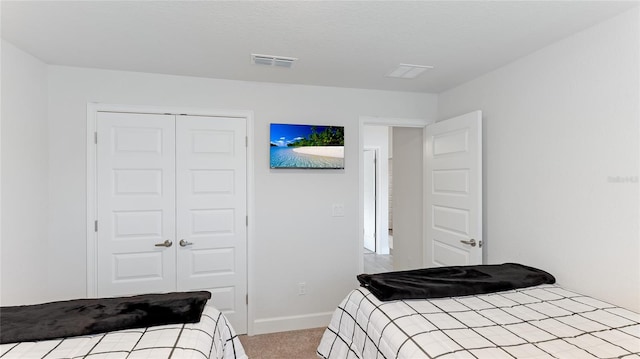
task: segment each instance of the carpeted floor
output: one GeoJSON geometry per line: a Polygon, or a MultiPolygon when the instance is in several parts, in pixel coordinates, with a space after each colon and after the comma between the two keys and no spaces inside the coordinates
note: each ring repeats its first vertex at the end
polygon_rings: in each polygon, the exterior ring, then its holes
{"type": "Polygon", "coordinates": [[[250,359],[317,359],[316,350],[325,328],[315,328],[311,329],[258,335],[253,336],[241,335],[239,338],[244,348],[246,353],[250,359]]]}

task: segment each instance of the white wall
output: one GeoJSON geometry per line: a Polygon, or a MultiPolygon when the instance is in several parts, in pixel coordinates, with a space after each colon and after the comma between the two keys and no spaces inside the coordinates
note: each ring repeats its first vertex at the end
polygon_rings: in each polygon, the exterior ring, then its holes
{"type": "Polygon", "coordinates": [[[2,305],[31,304],[46,297],[47,235],[48,187],[47,120],[46,65],[7,42],[3,40],[1,44],[2,52],[1,106],[2,130],[1,148],[2,214],[0,275],[1,279],[1,288],[0,301],[2,305]]]}
{"type": "Polygon", "coordinates": [[[393,210],[394,225],[393,232],[393,264],[394,270],[403,270],[423,268],[423,260],[423,157],[424,147],[423,134],[424,128],[392,127],[393,139],[392,143],[393,151],[393,193],[394,197],[393,210]]]}
{"type": "Polygon", "coordinates": [[[519,262],[541,268],[553,273],[561,285],[640,312],[640,247],[638,187],[640,95],[639,16],[635,9],[565,39],[473,81],[441,94],[438,103],[440,120],[475,110],[482,110],[484,115],[484,199],[486,255],[488,263],[519,262]],[[616,182],[619,175],[623,182],[616,182]]]}
{"type": "Polygon", "coordinates": [[[351,288],[357,286],[358,258],[360,254],[358,212],[358,120],[361,115],[413,118],[436,117],[436,95],[245,82],[64,67],[49,66],[49,92],[50,212],[50,258],[48,270],[49,294],[57,299],[86,296],[85,259],[86,195],[85,191],[86,113],[87,102],[95,102],[155,106],[168,106],[229,109],[254,111],[255,127],[255,218],[249,218],[255,226],[255,238],[249,243],[253,256],[251,277],[254,285],[251,295],[255,308],[255,333],[298,328],[329,320],[329,314],[351,288]],[[345,125],[345,170],[278,170],[269,168],[269,126],[270,122],[345,125]],[[332,217],[332,206],[342,202],[345,207],[345,217],[332,217]],[[307,296],[298,296],[298,282],[306,282],[307,296]]]}
{"type": "Polygon", "coordinates": [[[379,254],[389,254],[389,247],[388,224],[389,218],[388,187],[389,173],[388,175],[389,131],[389,126],[365,125],[363,128],[363,141],[364,148],[377,149],[376,168],[377,175],[376,196],[376,227],[377,239],[376,252],[379,254]]]}

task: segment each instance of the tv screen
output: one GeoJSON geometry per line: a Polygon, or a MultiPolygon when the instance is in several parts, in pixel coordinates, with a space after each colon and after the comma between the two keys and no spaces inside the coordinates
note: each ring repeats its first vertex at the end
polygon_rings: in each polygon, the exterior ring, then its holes
{"type": "Polygon", "coordinates": [[[344,169],[344,127],[338,126],[305,125],[293,124],[282,124],[272,123],[270,127],[270,168],[298,168],[321,169],[344,169]]]}

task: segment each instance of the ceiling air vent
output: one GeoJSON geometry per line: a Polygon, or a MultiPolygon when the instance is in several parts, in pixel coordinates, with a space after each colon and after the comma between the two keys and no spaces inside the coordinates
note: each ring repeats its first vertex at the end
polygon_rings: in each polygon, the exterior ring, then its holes
{"type": "Polygon", "coordinates": [[[428,69],[432,69],[434,66],[417,65],[407,64],[400,64],[397,68],[393,70],[386,75],[388,77],[408,79],[412,79],[415,78],[423,72],[428,69]]]}
{"type": "Polygon", "coordinates": [[[276,67],[291,68],[297,59],[297,58],[288,57],[280,56],[267,55],[257,54],[251,54],[252,63],[257,65],[276,66],[276,67]]]}

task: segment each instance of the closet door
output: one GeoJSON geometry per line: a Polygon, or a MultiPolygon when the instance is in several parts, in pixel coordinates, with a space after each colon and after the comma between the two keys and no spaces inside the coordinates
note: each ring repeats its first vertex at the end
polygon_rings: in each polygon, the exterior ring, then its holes
{"type": "Polygon", "coordinates": [[[247,329],[247,310],[245,297],[247,292],[246,253],[247,234],[246,161],[246,119],[196,116],[177,116],[176,125],[177,203],[177,290],[209,290],[212,294],[212,304],[224,313],[238,333],[245,333],[247,329]]]}
{"type": "Polygon", "coordinates": [[[99,112],[97,116],[97,205],[98,211],[97,254],[98,296],[111,296],[174,291],[176,274],[175,211],[175,120],[173,115],[161,115],[99,112]]]}

